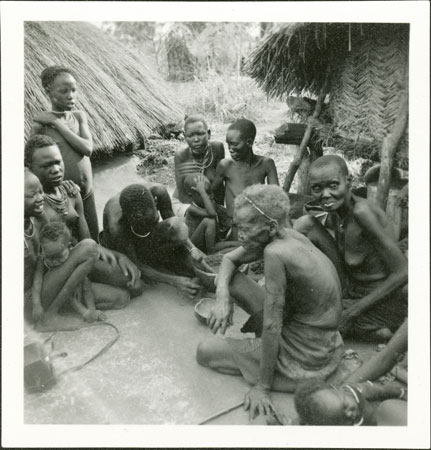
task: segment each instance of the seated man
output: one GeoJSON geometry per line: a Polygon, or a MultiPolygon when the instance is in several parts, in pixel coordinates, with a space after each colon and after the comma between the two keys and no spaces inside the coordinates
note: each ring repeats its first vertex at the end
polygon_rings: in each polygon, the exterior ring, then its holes
{"type": "Polygon", "coordinates": [[[403,322],[407,314],[407,300],[402,288],[406,285],[408,276],[407,261],[397,245],[391,224],[385,212],[377,205],[352,193],[350,179],[345,161],[340,156],[328,155],[317,159],[310,165],[309,180],[314,201],[324,212],[319,218],[309,215],[299,218],[293,227],[304,234],[331,259],[337,269],[344,287],[343,302],[344,309],[342,322],[344,334],[368,340],[387,341],[403,322]]]}
{"type": "Polygon", "coordinates": [[[151,282],[162,282],[173,285],[186,295],[192,297],[199,291],[200,286],[194,277],[193,264],[202,264],[203,253],[194,246],[188,237],[188,230],[183,218],[173,217],[171,202],[167,190],[160,184],[146,182],[141,184],[133,184],[128,186],[107,202],[104,209],[103,222],[104,228],[102,238],[103,245],[111,249],[121,251],[127,255],[139,268],[144,280],[151,282]],[[159,221],[160,215],[164,221],[159,221]]]}
{"type": "Polygon", "coordinates": [[[338,331],[342,308],[340,285],[335,268],[328,258],[301,234],[290,228],[288,221],[289,200],[283,190],[277,186],[254,185],[247,188],[235,200],[234,219],[242,246],[224,256],[219,270],[216,293],[216,305],[207,321],[214,334],[219,328],[224,335],[233,309],[234,300],[254,318],[258,329],[263,327],[262,338],[248,339],[243,340],[215,337],[200,343],[197,352],[197,360],[200,364],[221,372],[233,375],[241,375],[254,386],[246,395],[245,407],[250,410],[250,418],[253,419],[257,411],[270,413],[271,403],[268,391],[294,392],[299,381],[309,378],[326,378],[335,371],[342,357],[342,339],[338,331]],[[246,276],[235,270],[242,264],[257,260],[264,257],[265,289],[246,276]]]}

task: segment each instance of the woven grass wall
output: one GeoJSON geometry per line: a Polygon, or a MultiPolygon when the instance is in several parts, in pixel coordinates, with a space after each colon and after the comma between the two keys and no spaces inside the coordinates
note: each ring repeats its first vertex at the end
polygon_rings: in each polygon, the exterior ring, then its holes
{"type": "Polygon", "coordinates": [[[94,157],[118,151],[123,151],[128,145],[137,141],[157,127],[178,121],[183,116],[182,112],[168,96],[166,86],[146,59],[144,55],[128,48],[89,23],[81,22],[25,22],[25,137],[29,134],[33,116],[39,111],[49,109],[50,105],[41,85],[40,76],[43,69],[51,65],[61,65],[72,68],[77,75],[78,93],[77,107],[86,111],[95,146],[94,157]]]}
{"type": "MultiPolygon", "coordinates": [[[[297,23],[282,25],[259,46],[251,55],[247,63],[247,71],[271,97],[284,98],[293,93],[300,96],[304,93],[317,95],[324,81],[327,67],[329,66],[329,99],[328,110],[331,123],[323,129],[321,137],[325,145],[337,147],[351,157],[360,156],[377,160],[383,139],[394,123],[398,109],[404,74],[408,69],[409,26],[405,24],[374,24],[316,23],[310,24],[297,23]]],[[[396,156],[398,166],[406,168],[408,161],[408,131],[406,131],[400,143],[396,156]]]]}

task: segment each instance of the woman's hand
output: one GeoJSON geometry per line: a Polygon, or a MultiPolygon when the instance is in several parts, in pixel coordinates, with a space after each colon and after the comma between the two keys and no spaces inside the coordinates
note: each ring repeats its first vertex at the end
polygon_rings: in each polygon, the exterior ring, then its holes
{"type": "Polygon", "coordinates": [[[99,258],[113,267],[116,268],[118,267],[118,264],[116,256],[109,250],[99,245],[99,252],[100,250],[99,258]]]}
{"type": "Polygon", "coordinates": [[[228,326],[232,323],[233,308],[233,304],[230,299],[229,292],[225,293],[217,292],[216,304],[212,309],[210,313],[208,318],[207,323],[213,334],[216,334],[219,329],[221,329],[221,334],[224,335],[228,326]]]}
{"type": "Polygon", "coordinates": [[[68,195],[74,197],[81,191],[79,186],[71,180],[65,180],[61,183],[64,188],[65,188],[68,195]]]}
{"type": "Polygon", "coordinates": [[[269,395],[269,390],[260,385],[255,385],[246,393],[244,401],[244,410],[249,412],[249,420],[251,421],[258,415],[270,415],[275,412],[269,395]]]}
{"type": "Polygon", "coordinates": [[[141,277],[141,273],[137,266],[127,257],[124,255],[118,257],[117,261],[120,268],[123,273],[126,277],[130,278],[130,280],[127,284],[128,287],[132,289],[137,288],[137,284],[141,277]]]}
{"type": "Polygon", "coordinates": [[[58,117],[52,113],[44,111],[39,113],[35,116],[33,120],[43,125],[53,125],[56,120],[58,120],[58,117]]]}
{"type": "Polygon", "coordinates": [[[199,283],[197,278],[191,278],[180,276],[175,276],[171,284],[181,291],[182,294],[191,299],[195,297],[199,291],[201,287],[199,283]]]}

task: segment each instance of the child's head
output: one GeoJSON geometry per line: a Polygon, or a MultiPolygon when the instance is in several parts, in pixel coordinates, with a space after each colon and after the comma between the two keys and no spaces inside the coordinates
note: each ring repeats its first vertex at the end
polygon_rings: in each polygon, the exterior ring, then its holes
{"type": "Polygon", "coordinates": [[[256,136],[256,127],[252,121],[245,119],[239,119],[230,125],[227,132],[226,139],[231,156],[234,161],[240,161],[246,159],[252,151],[252,147],[256,136]]]}
{"type": "Polygon", "coordinates": [[[26,166],[37,176],[44,187],[45,190],[50,187],[59,185],[63,181],[64,169],[64,163],[59,149],[56,143],[51,137],[44,135],[33,135],[26,143],[24,151],[24,161],[26,166]]]}
{"type": "Polygon", "coordinates": [[[199,173],[191,173],[186,176],[183,181],[185,192],[191,197],[193,202],[195,203],[200,207],[204,207],[204,202],[203,204],[202,198],[200,194],[196,189],[196,185],[198,177],[201,176],[205,179],[205,189],[207,194],[212,197],[211,185],[208,179],[204,176],[199,173]]]}
{"type": "Polygon", "coordinates": [[[286,226],[289,210],[289,200],[287,195],[279,186],[273,185],[265,185],[257,184],[248,187],[240,194],[236,197],[234,205],[234,222],[237,226],[239,239],[245,246],[266,246],[276,234],[279,228],[286,226]]]}
{"type": "Polygon", "coordinates": [[[319,202],[325,211],[334,211],[345,205],[349,202],[351,193],[350,188],[351,184],[347,166],[343,158],[335,155],[326,155],[317,159],[310,165],[309,174],[309,180],[312,196],[319,202]]]}
{"type": "Polygon", "coordinates": [[[199,115],[194,115],[186,118],[184,125],[184,133],[185,139],[188,145],[192,152],[198,155],[204,155],[206,151],[210,137],[211,133],[205,120],[203,116],[199,115]]]}
{"type": "Polygon", "coordinates": [[[41,250],[45,262],[48,267],[51,268],[57,267],[61,265],[68,259],[70,251],[69,248],[71,234],[67,226],[62,222],[58,221],[48,222],[41,230],[40,235],[41,250]]]}
{"type": "Polygon", "coordinates": [[[132,227],[133,232],[142,236],[148,235],[152,231],[159,221],[159,214],[153,197],[150,191],[142,184],[133,184],[128,186],[121,191],[119,200],[123,215],[122,220],[132,227]]]}
{"type": "Polygon", "coordinates": [[[69,111],[74,108],[76,100],[76,93],[77,89],[75,76],[72,70],[61,66],[52,66],[47,68],[42,72],[41,77],[42,85],[46,93],[49,97],[51,101],[53,110],[56,111],[69,111]]]}
{"type": "Polygon", "coordinates": [[[44,197],[42,186],[37,176],[32,173],[28,168],[25,168],[24,171],[25,182],[24,187],[24,213],[25,217],[39,216],[43,213],[44,197]]]}
{"type": "Polygon", "coordinates": [[[294,399],[295,407],[299,416],[302,425],[359,425],[362,421],[363,405],[354,391],[343,387],[335,388],[321,380],[314,379],[305,381],[299,385],[296,391],[294,399]]]}

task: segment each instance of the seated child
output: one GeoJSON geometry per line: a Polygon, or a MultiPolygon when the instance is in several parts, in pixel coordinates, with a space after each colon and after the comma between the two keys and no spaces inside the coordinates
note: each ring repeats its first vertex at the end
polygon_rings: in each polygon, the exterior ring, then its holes
{"type": "MultiPolygon", "coordinates": [[[[348,384],[338,387],[329,384],[319,379],[305,381],[297,387],[294,399],[295,407],[299,416],[301,425],[348,425],[352,426],[367,425],[391,425],[386,420],[383,424],[378,411],[370,402],[389,399],[402,399],[398,402],[406,404],[407,390],[394,383],[383,384],[368,382],[353,384],[348,384]]],[[[394,425],[408,425],[397,421],[394,425]]]]}
{"type": "Polygon", "coordinates": [[[329,257],[336,267],[344,289],[343,296],[343,307],[342,332],[347,336],[376,341],[387,341],[403,322],[407,314],[407,299],[403,289],[408,279],[407,261],[397,244],[392,226],[386,213],[372,201],[359,197],[352,193],[351,182],[346,163],[340,156],[326,155],[315,160],[311,165],[309,171],[309,181],[314,202],[320,210],[319,217],[312,215],[303,216],[296,220],[294,228],[304,234],[322,251],[329,257]]]}
{"type": "Polygon", "coordinates": [[[34,124],[29,135],[43,134],[52,137],[58,146],[63,157],[65,169],[64,180],[71,180],[79,186],[83,202],[85,216],[91,236],[94,240],[98,241],[99,230],[93,188],[93,177],[90,159],[93,149],[93,142],[87,121],[87,117],[84,111],[74,109],[77,96],[77,87],[74,73],[69,68],[58,66],[52,66],[45,69],[41,75],[42,85],[51,102],[51,111],[41,112],[34,117],[34,124]]]}
{"type": "Polygon", "coordinates": [[[215,203],[213,197],[211,186],[208,179],[203,175],[196,173],[187,175],[184,180],[184,188],[188,195],[192,198],[192,202],[186,212],[185,218],[188,229],[190,241],[201,250],[207,253],[213,253],[216,241],[217,231],[217,215],[215,203]]]}
{"type": "MultiPolygon", "coordinates": [[[[60,267],[68,260],[71,253],[71,234],[67,226],[63,222],[55,221],[47,224],[41,229],[40,236],[41,255],[38,259],[35,272],[32,290],[33,304],[33,310],[32,315],[35,322],[42,318],[45,309],[50,312],[50,305],[42,305],[43,301],[41,298],[43,279],[46,272],[60,267]]],[[[95,298],[91,284],[87,277],[84,277],[83,281],[70,293],[69,298],[65,297],[63,304],[59,305],[59,309],[65,307],[68,299],[73,309],[82,316],[85,321],[92,322],[106,319],[105,314],[95,308],[95,298]]]]}
{"type": "MultiPolygon", "coordinates": [[[[233,213],[234,201],[237,195],[241,193],[246,187],[255,184],[279,184],[275,163],[271,158],[264,156],[257,155],[253,153],[253,145],[256,134],[256,128],[252,121],[245,119],[239,119],[229,126],[226,137],[226,139],[232,159],[226,158],[220,161],[217,167],[215,178],[212,183],[212,187],[214,192],[218,190],[220,186],[224,184],[225,190],[225,203],[228,216],[232,219],[233,213]]],[[[232,239],[236,239],[236,232],[234,231],[232,239]]]]}
{"type": "MultiPolygon", "coordinates": [[[[217,164],[224,158],[225,154],[224,145],[220,142],[210,140],[211,132],[203,116],[199,115],[186,117],[184,127],[184,133],[187,146],[176,151],[174,159],[175,169],[176,188],[172,197],[172,206],[175,216],[184,217],[187,209],[193,200],[184,188],[184,178],[189,174],[198,172],[206,176],[211,184],[215,177],[217,164]]],[[[224,205],[224,188],[221,184],[217,189],[213,190],[215,202],[219,205],[224,205]]]]}

